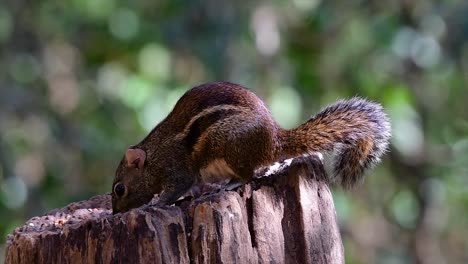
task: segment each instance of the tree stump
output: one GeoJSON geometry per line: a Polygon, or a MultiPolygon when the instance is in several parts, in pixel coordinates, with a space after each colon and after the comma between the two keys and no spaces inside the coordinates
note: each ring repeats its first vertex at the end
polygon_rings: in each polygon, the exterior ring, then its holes
{"type": "Polygon", "coordinates": [[[110,198],[109,194],[96,196],[86,201],[74,203],[39,217],[33,217],[24,226],[16,228],[13,234],[8,236],[5,263],[271,263],[344,263],[344,254],[331,193],[324,179],[323,165],[316,155],[284,161],[258,171],[256,180],[233,191],[220,191],[202,196],[192,201],[184,200],[176,205],[162,208],[147,205],[122,214],[112,215],[110,198]]]}

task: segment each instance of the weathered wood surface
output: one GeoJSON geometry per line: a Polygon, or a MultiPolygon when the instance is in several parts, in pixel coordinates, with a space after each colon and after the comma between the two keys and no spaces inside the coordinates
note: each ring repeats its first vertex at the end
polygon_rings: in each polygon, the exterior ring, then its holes
{"type": "Polygon", "coordinates": [[[272,167],[259,171],[259,175],[270,175],[258,179],[233,191],[223,191],[202,196],[193,201],[182,201],[176,206],[161,208],[146,206],[121,214],[111,215],[110,195],[101,195],[82,202],[74,203],[43,216],[30,219],[24,226],[18,228],[8,237],[5,263],[222,263],[344,263],[344,255],[331,194],[327,184],[323,180],[323,168],[320,161],[316,156],[306,158],[298,158],[276,167],[276,171],[272,173],[272,167]]]}

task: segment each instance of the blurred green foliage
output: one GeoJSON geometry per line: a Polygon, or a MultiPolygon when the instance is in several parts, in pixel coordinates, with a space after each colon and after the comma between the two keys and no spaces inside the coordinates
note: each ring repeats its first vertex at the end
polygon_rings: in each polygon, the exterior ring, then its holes
{"type": "Polygon", "coordinates": [[[42,1],[4,0],[0,5],[0,237],[4,237],[28,218],[74,201],[109,191],[114,170],[126,147],[137,142],[170,111],[177,100],[187,89],[200,83],[218,80],[228,80],[251,88],[267,101],[277,121],[285,127],[295,126],[323,106],[340,98],[359,95],[381,102],[391,116],[394,134],[391,151],[360,187],[350,192],[335,191],[335,199],[348,263],[468,263],[468,107],[468,2],[460,0],[440,1],[331,1],[309,0],[277,1],[127,1],[105,0],[42,1]]]}

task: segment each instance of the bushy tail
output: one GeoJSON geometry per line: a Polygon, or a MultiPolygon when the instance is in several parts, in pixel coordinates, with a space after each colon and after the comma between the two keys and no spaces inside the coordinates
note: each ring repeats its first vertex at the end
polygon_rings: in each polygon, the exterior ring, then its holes
{"type": "Polygon", "coordinates": [[[379,162],[381,157],[387,149],[391,133],[391,126],[388,118],[380,104],[368,101],[364,99],[355,97],[349,100],[343,100],[327,107],[296,129],[284,130],[282,138],[283,151],[286,156],[296,156],[313,152],[320,152],[325,157],[324,161],[330,181],[339,184],[345,188],[350,188],[363,179],[365,171],[379,162]]]}

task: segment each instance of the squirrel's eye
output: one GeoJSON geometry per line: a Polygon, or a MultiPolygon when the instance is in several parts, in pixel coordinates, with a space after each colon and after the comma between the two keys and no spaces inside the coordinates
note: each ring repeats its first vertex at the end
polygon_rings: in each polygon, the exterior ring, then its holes
{"type": "Polygon", "coordinates": [[[121,183],[117,183],[114,187],[114,191],[117,196],[122,197],[125,193],[126,189],[124,184],[121,183]]]}

